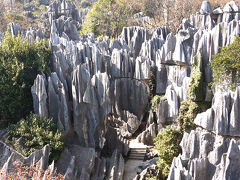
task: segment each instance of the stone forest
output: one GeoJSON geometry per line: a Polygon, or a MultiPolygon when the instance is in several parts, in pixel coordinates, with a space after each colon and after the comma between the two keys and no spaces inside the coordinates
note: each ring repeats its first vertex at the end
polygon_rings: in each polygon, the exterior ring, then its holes
{"type": "Polygon", "coordinates": [[[37,0],[4,0],[1,6],[0,19],[0,175],[1,180],[15,179],[19,180],[31,179],[98,180],[240,180],[240,175],[240,14],[240,6],[234,1],[219,3],[206,1],[146,0],[142,3],[120,0],[37,0]]]}

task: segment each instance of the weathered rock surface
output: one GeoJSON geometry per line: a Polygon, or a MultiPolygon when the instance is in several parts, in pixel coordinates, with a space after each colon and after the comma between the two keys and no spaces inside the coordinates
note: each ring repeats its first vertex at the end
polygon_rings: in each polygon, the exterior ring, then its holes
{"type": "Polygon", "coordinates": [[[239,91],[240,87],[237,87],[235,92],[227,91],[229,92],[223,92],[217,91],[214,96],[212,107],[205,112],[198,114],[195,120],[194,119],[195,124],[201,127],[191,131],[190,133],[185,133],[181,142],[182,154],[175,158],[172,164],[168,179],[174,180],[180,177],[184,179],[210,179],[239,179],[239,171],[236,169],[239,164],[239,159],[238,157],[240,152],[239,147],[239,118],[237,109],[239,110],[238,103],[239,105],[239,91]]]}
{"type": "Polygon", "coordinates": [[[23,163],[27,166],[33,165],[37,163],[38,161],[40,164],[40,169],[45,170],[48,168],[48,164],[50,149],[49,145],[47,145],[42,149],[38,151],[32,153],[27,157],[25,157],[11,148],[1,141],[0,142],[0,150],[1,154],[0,159],[0,166],[1,172],[3,176],[0,177],[5,178],[6,178],[7,174],[10,173],[15,172],[16,168],[15,168],[13,163],[16,161],[19,161],[23,163]]]}

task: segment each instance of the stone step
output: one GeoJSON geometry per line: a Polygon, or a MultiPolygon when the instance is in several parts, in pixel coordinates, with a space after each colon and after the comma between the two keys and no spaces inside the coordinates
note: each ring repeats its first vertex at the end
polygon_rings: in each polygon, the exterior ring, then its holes
{"type": "Polygon", "coordinates": [[[142,153],[146,153],[146,150],[138,150],[130,149],[130,152],[136,152],[139,153],[137,152],[142,153]]]}
{"type": "Polygon", "coordinates": [[[133,147],[135,148],[131,148],[129,149],[136,150],[146,150],[146,148],[139,148],[133,147]]]}
{"type": "Polygon", "coordinates": [[[146,151],[129,151],[129,153],[142,154],[146,154],[146,151]]]}
{"type": "Polygon", "coordinates": [[[129,156],[128,159],[140,160],[144,160],[145,156],[129,156]]]}
{"type": "Polygon", "coordinates": [[[146,153],[146,149],[143,150],[142,148],[142,150],[138,149],[130,149],[130,151],[128,152],[133,153],[144,153],[145,154],[146,153]]]}
{"type": "Polygon", "coordinates": [[[131,154],[127,157],[145,157],[145,154],[131,154]]]}
{"type": "Polygon", "coordinates": [[[146,153],[146,148],[131,148],[129,152],[128,159],[140,160],[144,160],[146,153]]]}

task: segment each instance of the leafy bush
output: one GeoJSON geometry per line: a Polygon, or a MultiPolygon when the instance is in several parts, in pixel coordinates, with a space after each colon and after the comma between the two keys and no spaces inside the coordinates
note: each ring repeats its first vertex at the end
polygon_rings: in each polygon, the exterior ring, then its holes
{"type": "Polygon", "coordinates": [[[170,169],[173,158],[177,156],[181,151],[180,144],[179,146],[182,136],[182,135],[180,131],[176,129],[172,128],[168,126],[168,127],[159,134],[158,135],[154,140],[155,145],[157,150],[158,150],[159,159],[157,163],[158,168],[162,170],[162,175],[166,177],[167,177],[170,169]]]}
{"type": "Polygon", "coordinates": [[[1,126],[16,122],[30,113],[33,109],[31,90],[31,87],[34,82],[34,80],[38,74],[43,72],[48,73],[49,71],[49,62],[51,54],[50,48],[48,46],[45,41],[35,42],[30,42],[19,35],[16,37],[12,37],[10,33],[6,33],[3,39],[2,44],[0,47],[0,120],[0,124],[1,126]]]}
{"type": "Polygon", "coordinates": [[[11,12],[10,14],[10,12],[8,13],[4,16],[7,16],[5,17],[12,21],[24,21],[24,16],[20,14],[14,13],[11,12]]]}
{"type": "Polygon", "coordinates": [[[205,102],[204,99],[203,80],[203,76],[201,70],[201,56],[198,56],[196,59],[193,71],[192,70],[191,78],[188,90],[188,98],[186,101],[182,102],[179,111],[179,115],[177,120],[179,125],[182,132],[188,132],[195,128],[194,119],[196,118],[197,114],[202,112],[207,109],[210,103],[205,102]]]}
{"type": "Polygon", "coordinates": [[[202,112],[202,110],[199,105],[199,103],[197,103],[188,99],[187,101],[182,102],[179,110],[178,123],[182,132],[190,131],[196,127],[194,123],[194,120],[197,115],[197,114],[202,112]]]}
{"type": "Polygon", "coordinates": [[[201,70],[201,57],[199,54],[196,59],[195,66],[194,64],[193,70],[191,75],[190,86],[189,84],[188,95],[189,99],[196,102],[198,101],[199,102],[204,100],[203,82],[203,76],[201,70]]]}
{"type": "Polygon", "coordinates": [[[146,177],[146,180],[158,180],[158,177],[156,176],[152,176],[154,177],[146,177]]]}
{"type": "Polygon", "coordinates": [[[155,95],[152,100],[151,103],[152,103],[153,111],[156,112],[157,112],[160,101],[162,96],[158,95],[155,95]]]}
{"type": "Polygon", "coordinates": [[[220,53],[216,54],[211,62],[211,65],[213,73],[213,83],[219,85],[227,85],[229,88],[234,89],[235,87],[240,85],[240,37],[236,37],[235,41],[230,45],[226,47],[222,47],[220,53]]]}
{"type": "Polygon", "coordinates": [[[34,151],[42,149],[46,144],[49,144],[50,148],[50,161],[58,159],[63,149],[63,144],[64,146],[62,132],[58,130],[56,125],[53,121],[52,119],[41,118],[39,115],[33,114],[31,112],[29,116],[27,116],[26,120],[22,120],[15,124],[9,126],[7,130],[10,135],[11,135],[12,139],[9,143],[11,143],[16,149],[19,152],[25,156],[29,156],[34,151]]]}
{"type": "Polygon", "coordinates": [[[120,0],[98,0],[93,6],[91,11],[90,11],[86,17],[85,21],[83,24],[81,33],[84,34],[89,33],[93,33],[98,36],[101,35],[106,35],[110,37],[117,37],[120,33],[121,32],[123,27],[127,25],[128,21],[128,17],[132,14],[128,8],[126,8],[126,4],[124,1],[120,0]]]}
{"type": "Polygon", "coordinates": [[[203,76],[201,70],[201,56],[198,56],[196,59],[193,71],[192,70],[191,78],[188,90],[188,98],[186,101],[182,102],[179,111],[179,115],[177,120],[180,127],[180,130],[183,132],[187,131],[188,132],[196,128],[195,124],[194,123],[194,119],[196,118],[197,114],[207,110],[211,106],[211,102],[206,102],[204,99],[204,90],[203,85],[204,87],[203,76]]]}
{"type": "Polygon", "coordinates": [[[149,82],[150,96],[151,100],[154,96],[156,91],[156,79],[155,75],[153,71],[150,71],[150,78],[149,82]]]}

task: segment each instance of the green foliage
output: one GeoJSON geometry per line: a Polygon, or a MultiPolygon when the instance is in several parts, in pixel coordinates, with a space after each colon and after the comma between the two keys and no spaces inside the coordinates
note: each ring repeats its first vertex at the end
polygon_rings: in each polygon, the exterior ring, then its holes
{"type": "Polygon", "coordinates": [[[155,75],[153,71],[150,71],[150,79],[149,83],[150,95],[151,100],[154,96],[156,91],[156,79],[155,75]]]}
{"type": "Polygon", "coordinates": [[[128,17],[131,13],[129,9],[127,7],[126,9],[126,4],[120,0],[98,0],[93,6],[91,11],[88,14],[83,24],[81,33],[84,34],[89,33],[93,33],[98,36],[101,35],[106,35],[110,37],[117,37],[120,33],[121,32],[123,27],[127,25],[128,21],[128,17]]]}
{"type": "Polygon", "coordinates": [[[99,35],[98,38],[102,40],[103,40],[104,36],[103,35],[99,35]]]}
{"type": "Polygon", "coordinates": [[[196,64],[191,75],[190,86],[189,84],[188,95],[189,99],[196,102],[196,101],[201,102],[199,101],[203,101],[204,97],[203,84],[203,76],[201,70],[201,56],[198,56],[196,59],[196,64]]]}
{"type": "Polygon", "coordinates": [[[178,123],[182,132],[187,132],[195,128],[194,120],[197,115],[197,114],[202,112],[202,110],[199,104],[201,103],[197,102],[194,102],[189,99],[187,100],[182,102],[179,110],[178,123]]]}
{"type": "Polygon", "coordinates": [[[13,21],[24,21],[24,16],[23,15],[11,12],[10,12],[6,14],[5,17],[10,20],[13,21]]]}
{"type": "Polygon", "coordinates": [[[49,144],[50,148],[50,162],[53,160],[57,160],[60,156],[61,153],[63,149],[63,139],[62,132],[58,130],[52,119],[41,118],[39,115],[33,114],[31,112],[29,116],[27,116],[26,120],[22,120],[15,124],[11,125],[7,129],[12,138],[11,144],[13,144],[17,151],[21,153],[25,156],[29,156],[34,151],[42,149],[46,144],[49,144]],[[19,138],[21,138],[21,143],[19,142],[19,138]],[[20,144],[24,144],[23,148],[20,144]]]}
{"type": "Polygon", "coordinates": [[[158,177],[156,176],[152,176],[154,177],[146,177],[146,180],[158,180],[158,177]]]}
{"type": "Polygon", "coordinates": [[[157,112],[160,101],[162,96],[158,95],[155,95],[152,100],[151,103],[152,103],[153,111],[156,112],[157,112]]]}
{"type": "Polygon", "coordinates": [[[204,99],[203,80],[203,76],[201,70],[201,56],[198,56],[195,61],[194,68],[191,75],[191,78],[188,90],[188,97],[189,97],[186,101],[182,102],[179,111],[179,115],[177,120],[180,127],[181,132],[188,132],[196,128],[195,124],[194,123],[194,119],[196,118],[197,114],[202,112],[208,108],[209,107],[209,103],[205,102],[204,99]]]}
{"type": "Polygon", "coordinates": [[[48,10],[46,5],[43,4],[39,6],[39,8],[42,12],[46,12],[48,10]]]}
{"type": "Polygon", "coordinates": [[[230,45],[226,47],[222,47],[220,53],[216,54],[211,62],[211,65],[213,73],[213,83],[219,85],[226,85],[230,88],[233,89],[238,86],[240,85],[240,80],[239,82],[240,76],[240,37],[236,37],[235,41],[230,45]]]}
{"type": "Polygon", "coordinates": [[[170,169],[173,158],[177,156],[181,151],[180,144],[179,146],[182,136],[182,135],[180,131],[176,129],[172,128],[168,126],[168,127],[159,134],[158,135],[154,140],[155,145],[157,150],[158,150],[159,159],[157,163],[158,168],[162,170],[162,175],[166,177],[167,177],[170,169]]]}
{"type": "Polygon", "coordinates": [[[0,120],[0,124],[5,125],[16,122],[30,113],[33,109],[31,90],[34,80],[38,74],[43,72],[48,73],[49,71],[49,63],[51,52],[45,41],[35,42],[30,42],[22,37],[23,36],[12,37],[10,33],[6,33],[0,47],[0,120]]]}

